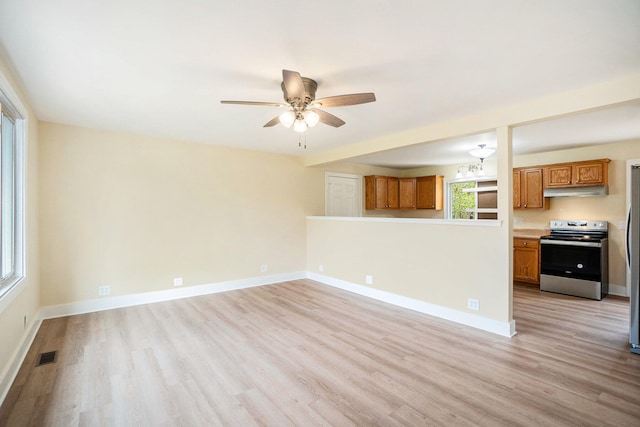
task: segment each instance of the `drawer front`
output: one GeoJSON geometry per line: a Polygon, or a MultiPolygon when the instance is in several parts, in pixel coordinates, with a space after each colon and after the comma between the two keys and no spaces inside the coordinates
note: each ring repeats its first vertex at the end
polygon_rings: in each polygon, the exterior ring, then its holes
{"type": "Polygon", "coordinates": [[[519,248],[527,248],[538,249],[539,247],[539,239],[521,238],[514,238],[514,247],[519,248]]]}

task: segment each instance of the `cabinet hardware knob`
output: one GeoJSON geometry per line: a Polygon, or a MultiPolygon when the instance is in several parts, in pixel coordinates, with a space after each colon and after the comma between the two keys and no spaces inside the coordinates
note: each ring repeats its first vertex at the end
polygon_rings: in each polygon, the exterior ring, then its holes
{"type": "Polygon", "coordinates": [[[523,245],[526,246],[527,244],[527,242],[523,242],[523,245]]]}
{"type": "Polygon", "coordinates": [[[526,209],[527,205],[527,204],[525,204],[524,206],[526,209]]]}

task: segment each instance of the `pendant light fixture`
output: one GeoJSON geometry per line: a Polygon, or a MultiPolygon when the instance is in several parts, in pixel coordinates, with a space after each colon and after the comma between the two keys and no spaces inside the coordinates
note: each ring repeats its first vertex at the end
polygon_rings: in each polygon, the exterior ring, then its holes
{"type": "Polygon", "coordinates": [[[478,158],[482,161],[486,158],[493,154],[495,150],[496,149],[486,148],[486,144],[479,144],[479,148],[469,151],[469,154],[473,156],[474,157],[478,158]]]}

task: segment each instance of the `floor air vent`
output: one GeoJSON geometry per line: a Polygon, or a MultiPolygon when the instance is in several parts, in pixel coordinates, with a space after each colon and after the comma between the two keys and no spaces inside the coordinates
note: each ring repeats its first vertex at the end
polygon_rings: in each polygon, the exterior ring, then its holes
{"type": "Polygon", "coordinates": [[[53,351],[49,352],[41,353],[38,358],[36,366],[39,366],[47,364],[53,363],[56,361],[57,355],[57,351],[53,351]]]}

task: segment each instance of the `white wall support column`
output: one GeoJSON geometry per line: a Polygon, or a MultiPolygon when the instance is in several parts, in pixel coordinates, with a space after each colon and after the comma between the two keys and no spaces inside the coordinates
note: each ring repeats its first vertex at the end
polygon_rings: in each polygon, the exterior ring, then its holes
{"type": "Polygon", "coordinates": [[[508,259],[508,267],[505,271],[504,278],[504,282],[505,290],[504,295],[508,295],[509,313],[509,320],[513,320],[513,231],[513,185],[512,162],[513,157],[512,152],[512,128],[509,126],[503,126],[496,129],[497,143],[497,161],[498,193],[498,217],[502,222],[502,232],[501,237],[504,243],[506,259],[508,259]]]}

